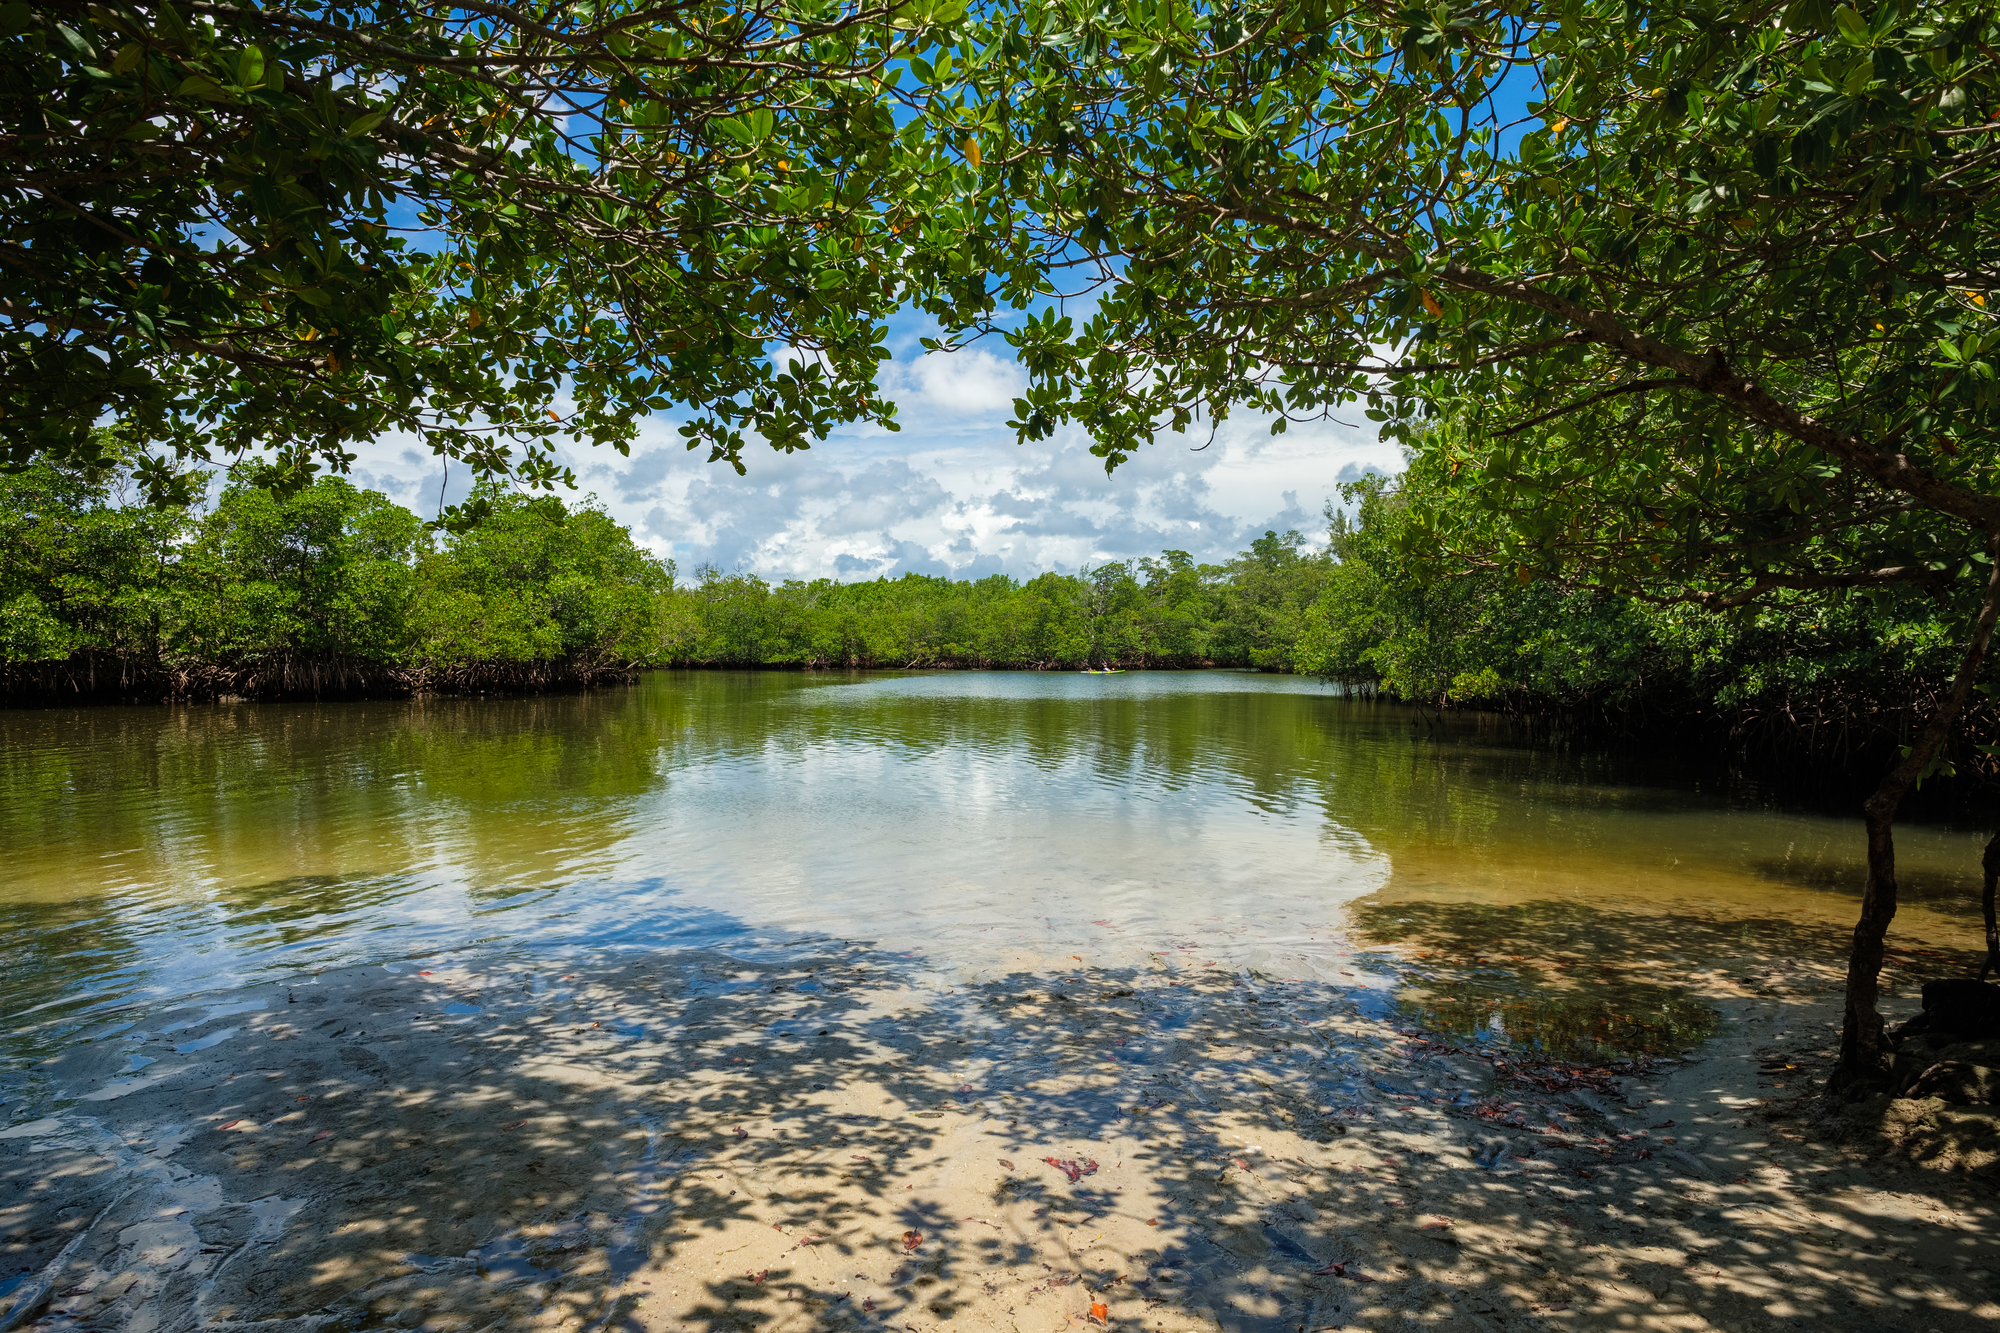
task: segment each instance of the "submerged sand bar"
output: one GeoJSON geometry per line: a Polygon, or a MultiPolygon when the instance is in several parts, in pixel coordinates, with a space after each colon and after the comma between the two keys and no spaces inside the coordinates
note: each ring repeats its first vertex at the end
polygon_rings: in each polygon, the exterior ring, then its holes
{"type": "Polygon", "coordinates": [[[35,1329],[613,1328],[635,1330],[975,1329],[1310,1330],[1341,1328],[1974,1329],[2000,1317],[1991,1182],[1867,1166],[1772,1133],[1752,1052],[1826,1043],[1828,1002],[1722,997],[1724,1031],[1691,1062],[1597,1083],[1512,1082],[1485,1057],[1412,1038],[1350,988],[1269,978],[1177,957],[1117,970],[1024,955],[974,975],[921,972],[909,957],[827,941],[757,960],[700,951],[558,967],[451,960],[329,971],[142,1014],[42,1066],[35,1087],[0,1112],[0,1304],[35,1329]]]}

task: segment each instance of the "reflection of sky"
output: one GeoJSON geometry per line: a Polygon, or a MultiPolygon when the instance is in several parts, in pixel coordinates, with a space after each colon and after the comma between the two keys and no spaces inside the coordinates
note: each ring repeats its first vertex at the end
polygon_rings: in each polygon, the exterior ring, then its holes
{"type": "Polygon", "coordinates": [[[922,955],[934,966],[978,969],[1008,958],[1077,955],[1132,964],[1187,948],[1223,962],[1277,959],[1293,975],[1330,956],[1337,904],[1381,886],[1386,861],[1316,804],[1289,749],[1274,766],[1230,730],[1241,708],[1283,727],[1301,696],[1332,702],[1330,687],[1296,678],[1224,673],[1107,677],[1041,673],[875,677],[844,685],[826,677],[700,673],[649,678],[638,690],[557,701],[210,709],[137,711],[68,747],[46,735],[37,760],[0,770],[0,797],[65,776],[60,807],[0,819],[0,927],[16,945],[4,1011],[29,1030],[133,993],[173,997],[257,976],[469,946],[593,950],[693,946],[758,948],[829,936],[922,955]]]}
{"type": "MultiPolygon", "coordinates": [[[[1070,960],[1130,966],[1165,957],[1320,977],[1346,961],[1342,905],[1369,893],[1377,925],[1436,903],[1665,919],[1851,924],[1863,844],[1857,824],[1698,791],[1642,754],[1617,759],[1537,746],[1487,718],[1448,716],[1416,725],[1409,710],[1348,700],[1318,681],[1244,673],[712,673],[658,673],[633,689],[543,698],[0,713],[0,1011],[22,1032],[66,1029],[133,994],[178,997],[249,978],[454,949],[603,951],[684,946],[769,949],[812,938],[856,941],[958,972],[1070,960]]],[[[1900,939],[1974,942],[1980,834],[1908,826],[1899,831],[1900,939]]]]}

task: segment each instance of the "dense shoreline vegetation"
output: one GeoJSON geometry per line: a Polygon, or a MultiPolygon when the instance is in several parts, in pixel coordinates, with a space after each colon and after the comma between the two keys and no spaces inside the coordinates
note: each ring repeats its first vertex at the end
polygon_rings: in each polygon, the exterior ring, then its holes
{"type": "MultiPolygon", "coordinates": [[[[1895,758],[1950,684],[1977,593],[1968,587],[1946,592],[1896,585],[1840,591],[1784,591],[1726,612],[1437,557],[1426,524],[1470,522],[1447,469],[1418,451],[1404,474],[1342,487],[1353,518],[1334,512],[1327,586],[1308,614],[1294,654],[1297,669],[1433,708],[1464,706],[1563,718],[1601,732],[1716,743],[1778,759],[1823,761],[1852,769],[1895,758]]],[[[1991,766],[1987,755],[1964,738],[1988,734],[1999,719],[1983,694],[1931,776],[1943,779],[1991,766]]]]}
{"type": "Polygon", "coordinates": [[[766,579],[704,567],[684,579],[596,506],[485,488],[467,510],[479,519],[439,530],[384,496],[331,477],[282,497],[243,471],[226,478],[211,506],[191,491],[178,506],[142,504],[130,468],[76,469],[45,461],[0,479],[0,696],[8,702],[343,697],[577,688],[660,667],[1069,669],[1232,666],[1312,674],[1429,709],[1481,707],[1628,735],[1665,733],[1843,760],[1893,752],[1951,673],[1958,608],[1946,599],[1887,588],[1833,602],[1800,594],[1728,615],[1473,568],[1444,575],[1417,554],[1411,526],[1450,497],[1418,456],[1407,474],[1349,485],[1319,551],[1296,532],[1268,532],[1226,565],[1199,565],[1184,551],[1067,574],[958,580],[913,574],[854,583],[766,579]]]}
{"type": "Polygon", "coordinates": [[[1079,668],[1231,665],[1290,671],[1303,623],[1332,566],[1296,533],[1267,533],[1228,565],[1198,565],[1184,552],[1067,575],[961,581],[913,574],[845,585],[828,579],[776,583],[705,567],[685,581],[596,506],[483,488],[466,509],[479,517],[438,531],[386,497],[329,476],[289,495],[266,490],[248,470],[230,475],[213,504],[142,505],[130,469],[80,469],[43,461],[0,481],[0,685],[8,702],[359,696],[579,687],[662,666],[1079,668]]]}

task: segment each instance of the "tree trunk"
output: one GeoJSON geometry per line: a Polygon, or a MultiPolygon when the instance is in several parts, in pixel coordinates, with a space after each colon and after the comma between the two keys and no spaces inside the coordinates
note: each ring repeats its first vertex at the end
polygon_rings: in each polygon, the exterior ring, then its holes
{"type": "Polygon", "coordinates": [[[1831,1091],[1866,1092],[1883,1079],[1889,1055],[1882,1018],[1877,1007],[1886,933],[1898,907],[1892,825],[1901,801],[1938,753],[1974,687],[2000,612],[2000,537],[1989,536],[1986,545],[1992,568],[1971,638],[1951,687],[1904,756],[1863,806],[1867,843],[1867,878],[1860,917],[1855,928],[1847,973],[1843,1028],[1839,1058],[1830,1080],[1831,1091]]]}
{"type": "Polygon", "coordinates": [[[1996,883],[2000,881],[2000,830],[1996,832],[1985,849],[1982,860],[1983,873],[1982,908],[1985,931],[1986,957],[1979,975],[1981,982],[2000,966],[2000,925],[1996,925],[1996,883]]]}

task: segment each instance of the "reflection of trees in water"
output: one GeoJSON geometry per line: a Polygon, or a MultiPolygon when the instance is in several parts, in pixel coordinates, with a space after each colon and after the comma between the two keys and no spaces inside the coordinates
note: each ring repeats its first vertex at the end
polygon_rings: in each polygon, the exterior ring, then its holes
{"type": "Polygon", "coordinates": [[[997,697],[849,686],[868,677],[843,673],[672,672],[648,675],[635,687],[564,696],[51,711],[0,717],[0,847],[171,847],[174,862],[209,861],[281,837],[307,853],[329,855],[356,830],[418,856],[442,821],[461,839],[526,818],[558,818],[571,849],[615,841],[631,802],[688,766],[764,756],[796,761],[827,745],[878,744],[916,755],[1006,755],[1043,769],[1078,768],[1109,784],[1170,790],[1219,781],[1274,814],[1322,803],[1343,826],[1385,843],[1474,846],[1517,814],[1528,783],[1536,803],[1616,804],[1621,795],[1597,784],[1597,759],[1538,748],[1504,720],[1476,716],[1414,723],[1409,708],[1315,692],[1190,690],[1134,695],[997,697]]]}
{"type": "Polygon", "coordinates": [[[105,912],[95,900],[65,898],[60,900],[0,901],[0,939],[7,943],[0,951],[0,1025],[10,1046],[23,1035],[32,1042],[40,1030],[64,1026],[79,1014],[104,1003],[102,992],[78,993],[78,980],[132,972],[143,960],[146,944],[115,914],[105,912]]]}
{"type": "Polygon", "coordinates": [[[651,675],[638,689],[647,700],[680,693],[690,724],[673,742],[675,763],[772,751],[795,760],[826,744],[855,740],[893,746],[915,755],[1008,752],[1044,769],[1076,764],[1108,782],[1174,789],[1222,780],[1263,808],[1289,813],[1303,801],[1324,804],[1345,826],[1391,833],[1411,827],[1467,834],[1502,817],[1484,790],[1533,778],[1556,786],[1588,780],[1592,762],[1533,748],[1524,732],[1504,719],[1476,714],[1417,726],[1408,707],[1319,691],[1192,689],[1128,695],[1112,683],[1098,696],[902,691],[865,685],[890,679],[885,673],[674,672],[651,675]]]}
{"type": "MultiPolygon", "coordinates": [[[[234,935],[282,948],[408,889],[411,867],[446,865],[475,899],[574,879],[629,837],[643,798],[670,791],[678,775],[705,766],[810,763],[817,754],[872,745],[915,759],[990,760],[1134,791],[1219,790],[1277,816],[1337,824],[1397,858],[1418,851],[1453,869],[1615,837],[1623,809],[1712,808],[1705,796],[1630,785],[1634,762],[1556,743],[1493,715],[1420,716],[1402,705],[1347,698],[1300,683],[1156,689],[1160,678],[1128,676],[1079,693],[1065,681],[1010,677],[996,694],[970,676],[904,689],[890,673],[655,672],[634,686],[570,695],[338,703],[53,710],[0,714],[0,883],[29,886],[0,912],[11,946],[0,966],[14,1013],[95,977],[140,965],[147,936],[173,932],[178,913],[204,912],[234,935]]],[[[1497,997],[1484,1013],[1553,1035],[1572,1019],[1509,1013],[1497,997]]],[[[1478,1006],[1460,998],[1437,1021],[1471,1024],[1478,1006]]],[[[1766,947],[1770,956],[1823,956],[1821,943],[1766,947]]],[[[1487,920],[1467,929],[1472,948],[1495,953],[1487,920]]],[[[1505,994],[1536,994],[1547,980],[1525,977],[1505,994]]]]}
{"type": "Polygon", "coordinates": [[[1398,1010],[1424,1028],[1471,1040],[1499,1040],[1511,1048],[1562,1060],[1588,1062],[1639,1055],[1682,1054],[1714,1033],[1720,1017],[1707,1003],[1665,987],[1623,984],[1552,990],[1540,986],[1536,977],[1520,976],[1517,988],[1456,987],[1446,992],[1423,992],[1398,999],[1398,1010]]]}

